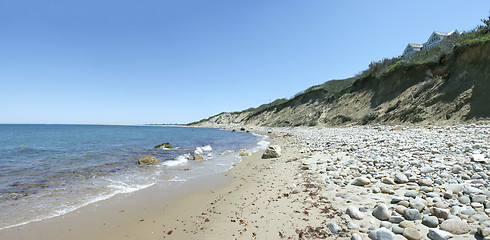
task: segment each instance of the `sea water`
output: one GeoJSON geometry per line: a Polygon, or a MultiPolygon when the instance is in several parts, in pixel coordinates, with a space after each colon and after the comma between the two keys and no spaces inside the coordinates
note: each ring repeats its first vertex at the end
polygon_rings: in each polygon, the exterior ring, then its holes
{"type": "Polygon", "coordinates": [[[148,126],[67,125],[66,125],[0,125],[0,229],[3,229],[64,214],[89,204],[112,197],[117,194],[132,192],[159,183],[174,181],[185,181],[189,179],[225,171],[240,160],[239,153],[240,149],[259,150],[267,145],[266,137],[249,133],[200,128],[148,126]],[[147,155],[156,157],[160,163],[155,165],[141,165],[137,163],[138,158],[147,155]],[[173,144],[173,149],[153,148],[164,141],[173,144]],[[192,160],[192,155],[198,151],[204,156],[203,160],[192,160]]]}

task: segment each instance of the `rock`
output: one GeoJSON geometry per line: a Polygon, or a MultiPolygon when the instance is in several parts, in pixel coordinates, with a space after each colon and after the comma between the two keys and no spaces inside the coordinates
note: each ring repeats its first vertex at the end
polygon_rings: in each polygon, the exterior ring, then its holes
{"type": "Polygon", "coordinates": [[[360,212],[358,208],[353,206],[349,206],[346,211],[346,214],[350,216],[351,218],[355,219],[360,220],[364,218],[364,214],[360,212]]]}
{"type": "Polygon", "coordinates": [[[409,197],[414,198],[418,195],[418,191],[414,190],[411,190],[407,191],[404,195],[405,197],[409,197]]]}
{"type": "Polygon", "coordinates": [[[387,220],[390,218],[391,214],[391,212],[386,205],[382,204],[377,206],[373,209],[372,215],[376,218],[380,220],[387,220]]]}
{"type": "Polygon", "coordinates": [[[412,221],[404,221],[400,223],[399,226],[403,228],[416,228],[416,226],[414,222],[412,221]]]}
{"type": "Polygon", "coordinates": [[[394,180],[392,178],[386,177],[388,178],[383,178],[382,181],[383,183],[391,185],[395,185],[396,184],[394,180]]]}
{"type": "Polygon", "coordinates": [[[413,228],[405,228],[402,234],[405,237],[409,240],[419,240],[421,238],[421,234],[420,233],[417,229],[413,228]]]}
{"type": "Polygon", "coordinates": [[[490,228],[484,228],[478,227],[477,232],[478,234],[484,238],[488,237],[489,235],[490,237],[490,228]]]}
{"type": "Polygon", "coordinates": [[[445,231],[458,235],[467,233],[471,230],[469,226],[466,222],[459,219],[453,218],[452,219],[448,219],[444,221],[440,224],[440,228],[445,231]]]}
{"type": "Polygon", "coordinates": [[[429,232],[427,235],[428,238],[432,240],[446,240],[450,238],[454,237],[454,235],[448,232],[435,228],[429,228],[429,232]]]}
{"type": "Polygon", "coordinates": [[[472,202],[482,203],[482,204],[484,203],[486,199],[486,195],[473,195],[471,199],[472,202]]]}
{"type": "Polygon", "coordinates": [[[470,186],[464,186],[464,188],[463,192],[467,194],[479,194],[483,193],[483,191],[477,188],[470,186]]]}
{"type": "Polygon", "coordinates": [[[370,184],[371,182],[368,178],[364,177],[358,177],[360,178],[356,178],[351,184],[357,186],[364,186],[370,184]]]}
{"type": "Polygon", "coordinates": [[[401,216],[390,216],[388,220],[389,222],[394,223],[399,223],[405,221],[405,219],[401,216]]]}
{"type": "Polygon", "coordinates": [[[150,156],[143,156],[138,159],[138,163],[141,164],[158,164],[158,159],[154,158],[156,157],[150,156]]]}
{"type": "Polygon", "coordinates": [[[359,234],[355,233],[353,234],[352,235],[350,239],[351,240],[363,240],[361,236],[359,234]]]}
{"type": "Polygon", "coordinates": [[[456,194],[460,193],[461,192],[464,190],[464,186],[460,184],[451,184],[447,186],[446,185],[446,190],[449,190],[456,194]]]}
{"type": "Polygon", "coordinates": [[[431,216],[425,215],[422,220],[422,224],[430,228],[436,228],[439,224],[438,218],[435,216],[431,216]]]}
{"type": "Polygon", "coordinates": [[[455,164],[452,168],[452,172],[455,174],[457,174],[463,171],[464,170],[462,166],[461,168],[461,166],[456,164],[456,166],[455,164]]]}
{"type": "Polygon", "coordinates": [[[483,154],[472,154],[472,159],[474,162],[485,163],[487,160],[485,155],[483,154]]]}
{"type": "Polygon", "coordinates": [[[396,126],[391,129],[392,131],[401,130],[403,129],[403,126],[398,125],[396,126]]]}
{"type": "Polygon", "coordinates": [[[460,196],[462,197],[458,198],[458,201],[462,204],[464,205],[470,203],[470,198],[466,196],[460,196]]]}
{"type": "Polygon", "coordinates": [[[381,192],[382,193],[389,194],[393,195],[391,194],[395,194],[395,191],[393,189],[383,186],[380,188],[381,192]]]}
{"type": "Polygon", "coordinates": [[[381,228],[376,231],[376,240],[392,240],[394,238],[395,234],[389,230],[385,228],[381,228]]]}
{"type": "Polygon", "coordinates": [[[400,213],[398,214],[403,214],[405,210],[406,209],[408,208],[402,205],[397,205],[395,208],[395,212],[400,213]]]}
{"type": "Polygon", "coordinates": [[[168,142],[166,142],[161,144],[160,144],[154,147],[156,149],[171,149],[175,148],[168,142]]]}
{"type": "Polygon", "coordinates": [[[404,212],[404,218],[408,220],[419,220],[421,219],[421,215],[419,211],[416,209],[406,209],[404,212]]]}
{"type": "Polygon", "coordinates": [[[393,240],[408,240],[403,236],[398,234],[394,236],[393,240]]]}
{"type": "Polygon", "coordinates": [[[269,145],[265,152],[264,153],[261,158],[264,159],[275,158],[279,158],[281,155],[281,149],[279,145],[269,145]]]}
{"type": "Polygon", "coordinates": [[[449,209],[445,209],[434,207],[435,208],[431,208],[432,215],[436,216],[438,218],[446,219],[450,216],[450,212],[449,209]]]}
{"type": "Polygon", "coordinates": [[[409,181],[406,175],[402,173],[397,173],[395,176],[394,182],[395,180],[395,182],[400,184],[404,183],[407,183],[409,181]]]}
{"type": "Polygon", "coordinates": [[[240,152],[240,156],[243,156],[244,157],[252,155],[253,154],[249,151],[245,149],[242,149],[240,152]]]}
{"type": "Polygon", "coordinates": [[[469,207],[464,207],[462,208],[460,213],[464,215],[472,215],[476,214],[476,212],[473,208],[469,207]]]}
{"type": "Polygon", "coordinates": [[[334,222],[331,222],[327,224],[327,228],[334,234],[336,234],[341,231],[342,231],[342,228],[334,222]]]}
{"type": "Polygon", "coordinates": [[[380,223],[380,227],[383,227],[389,229],[392,227],[392,223],[388,221],[381,221],[380,223]]]}
{"type": "Polygon", "coordinates": [[[348,229],[355,230],[359,229],[359,226],[356,224],[352,222],[348,222],[347,227],[348,229]]]}
{"type": "Polygon", "coordinates": [[[419,179],[417,183],[421,186],[432,186],[434,182],[431,179],[427,178],[422,178],[424,179],[419,179]]]}
{"type": "Polygon", "coordinates": [[[395,226],[392,227],[392,232],[396,234],[402,234],[404,230],[404,228],[400,227],[395,225],[395,226]]]}
{"type": "Polygon", "coordinates": [[[202,154],[197,153],[195,155],[194,153],[193,160],[201,160],[205,158],[201,155],[202,154]]]}

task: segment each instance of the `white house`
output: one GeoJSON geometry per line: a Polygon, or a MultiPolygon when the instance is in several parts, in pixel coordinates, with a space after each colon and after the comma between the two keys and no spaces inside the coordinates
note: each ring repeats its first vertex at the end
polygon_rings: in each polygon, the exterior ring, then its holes
{"type": "Polygon", "coordinates": [[[424,42],[423,50],[430,49],[437,46],[441,46],[439,45],[446,39],[461,35],[460,34],[456,29],[452,31],[447,33],[441,32],[433,32],[429,38],[425,44],[424,42]]]}
{"type": "Polygon", "coordinates": [[[403,53],[403,56],[407,57],[405,58],[409,58],[415,53],[421,51],[423,44],[419,44],[411,43],[409,44],[408,44],[403,53]]]}
{"type": "Polygon", "coordinates": [[[409,58],[415,53],[433,48],[433,47],[445,45],[443,44],[449,41],[446,40],[456,37],[460,35],[460,34],[456,29],[452,31],[447,33],[434,31],[429,38],[424,44],[416,44],[412,43],[408,44],[403,53],[403,56],[408,59],[409,58]]]}

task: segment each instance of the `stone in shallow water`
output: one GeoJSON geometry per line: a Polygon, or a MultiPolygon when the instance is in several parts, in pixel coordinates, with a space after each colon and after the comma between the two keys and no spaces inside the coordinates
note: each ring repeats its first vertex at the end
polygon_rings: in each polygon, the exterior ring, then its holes
{"type": "Polygon", "coordinates": [[[158,160],[155,157],[151,156],[143,156],[138,159],[138,163],[141,164],[158,164],[158,160]]]}

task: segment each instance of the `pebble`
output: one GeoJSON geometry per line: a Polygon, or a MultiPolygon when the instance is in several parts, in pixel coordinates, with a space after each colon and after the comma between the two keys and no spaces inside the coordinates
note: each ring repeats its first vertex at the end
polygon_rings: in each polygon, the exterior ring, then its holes
{"type": "Polygon", "coordinates": [[[353,234],[352,235],[350,239],[351,240],[363,240],[361,236],[359,234],[355,233],[353,234]]]}
{"type": "Polygon", "coordinates": [[[454,235],[448,232],[435,228],[429,228],[429,232],[427,235],[428,238],[432,240],[446,240],[454,237],[454,235]]]}
{"type": "Polygon", "coordinates": [[[370,184],[371,182],[368,178],[364,177],[358,177],[360,178],[356,178],[352,183],[352,185],[359,186],[364,186],[370,184]]]}
{"type": "Polygon", "coordinates": [[[435,207],[431,209],[432,214],[438,218],[447,219],[450,215],[450,211],[448,209],[444,209],[435,207]]]}
{"type": "Polygon", "coordinates": [[[381,228],[375,231],[373,231],[367,236],[370,238],[374,240],[391,240],[394,238],[395,234],[389,230],[385,228],[381,228]]]}
{"type": "Polygon", "coordinates": [[[327,224],[327,228],[334,234],[336,234],[341,231],[342,231],[342,229],[338,224],[334,222],[331,222],[327,224]]]}
{"type": "Polygon", "coordinates": [[[353,206],[349,206],[346,211],[346,214],[350,216],[352,218],[358,220],[360,220],[364,218],[364,214],[361,212],[360,212],[358,208],[353,206]]]}
{"type": "Polygon", "coordinates": [[[381,221],[380,223],[380,227],[383,227],[389,229],[392,227],[392,223],[388,221],[381,221]]]}
{"type": "Polygon", "coordinates": [[[390,218],[391,214],[391,212],[386,205],[382,204],[377,206],[373,209],[372,215],[376,218],[380,220],[387,220],[390,218]]]}
{"type": "Polygon", "coordinates": [[[424,179],[417,180],[419,181],[417,183],[421,186],[432,186],[434,182],[432,182],[434,181],[428,178],[424,178],[424,179]]]}
{"type": "MultiPolygon", "coordinates": [[[[352,233],[352,239],[362,239],[362,235],[367,233],[367,228],[371,229],[369,236],[378,239],[378,233],[390,232],[388,239],[422,239],[427,232],[430,239],[447,239],[456,235],[464,239],[470,238],[477,233],[477,226],[483,230],[490,228],[490,184],[490,168],[488,164],[490,153],[490,124],[473,124],[452,126],[409,126],[393,132],[389,126],[355,126],[317,129],[313,131],[309,128],[296,128],[284,130],[291,135],[288,139],[306,154],[310,154],[311,160],[305,161],[310,170],[302,175],[308,174],[312,176],[317,172],[322,184],[326,184],[330,188],[340,194],[335,198],[330,193],[328,199],[335,205],[348,207],[344,229],[348,228],[358,233],[352,233]],[[350,184],[358,186],[370,186],[366,188],[349,187],[350,184]],[[355,230],[358,223],[349,219],[363,220],[355,230]],[[315,154],[327,154],[317,159],[315,154]],[[381,226],[374,232],[374,226],[381,226]],[[321,161],[322,165],[316,165],[321,161]]],[[[303,188],[298,188],[301,195],[303,188]]],[[[318,197],[312,196],[313,201],[318,197]]]]}
{"type": "Polygon", "coordinates": [[[470,202],[470,198],[466,196],[462,196],[458,198],[458,200],[461,204],[466,205],[464,204],[469,204],[470,202]]]}
{"type": "Polygon", "coordinates": [[[359,226],[356,224],[352,222],[348,222],[347,227],[349,228],[347,229],[355,230],[359,229],[359,226]]]}
{"type": "Polygon", "coordinates": [[[400,223],[399,226],[403,228],[416,228],[416,226],[414,222],[412,221],[404,221],[400,223]]]}
{"type": "Polygon", "coordinates": [[[445,231],[458,235],[467,233],[471,230],[468,224],[464,221],[457,219],[447,219],[440,224],[440,228],[445,231]]]}
{"type": "Polygon", "coordinates": [[[414,209],[406,209],[404,212],[404,218],[408,220],[419,220],[421,219],[421,215],[419,211],[420,210],[414,209]]]}
{"type": "Polygon", "coordinates": [[[398,226],[392,226],[392,232],[396,234],[402,234],[404,230],[405,229],[398,226]]]}
{"type": "Polygon", "coordinates": [[[422,220],[422,224],[430,228],[436,228],[439,224],[438,218],[434,216],[431,216],[425,215],[422,220]]]}
{"type": "Polygon", "coordinates": [[[414,190],[411,190],[407,191],[404,195],[405,197],[409,197],[414,198],[418,195],[418,191],[414,190]]]}
{"type": "Polygon", "coordinates": [[[397,173],[395,176],[394,182],[395,180],[395,182],[400,184],[407,183],[409,181],[406,175],[402,173],[397,173]]]}
{"type": "Polygon", "coordinates": [[[390,216],[388,220],[389,222],[394,223],[399,223],[405,221],[405,220],[406,219],[401,216],[390,216]]]}
{"type": "Polygon", "coordinates": [[[447,186],[446,185],[446,190],[448,190],[452,191],[452,192],[457,194],[463,191],[464,190],[464,186],[460,184],[451,184],[447,186]]]}
{"type": "Polygon", "coordinates": [[[421,238],[421,234],[420,233],[417,229],[408,227],[410,228],[405,228],[402,234],[405,237],[409,240],[419,240],[421,238]]]}

